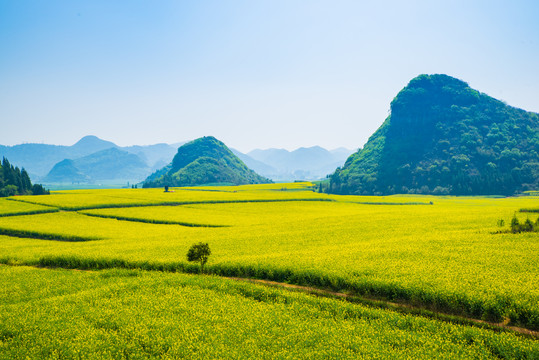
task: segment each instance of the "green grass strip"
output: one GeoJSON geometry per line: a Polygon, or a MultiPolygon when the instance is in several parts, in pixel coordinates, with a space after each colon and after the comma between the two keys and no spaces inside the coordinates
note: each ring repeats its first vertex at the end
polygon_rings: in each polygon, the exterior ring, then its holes
{"type": "MultiPolygon", "coordinates": [[[[264,268],[254,265],[228,264],[206,265],[205,273],[219,276],[230,277],[260,279],[330,290],[336,292],[344,292],[359,297],[375,300],[382,300],[409,305],[430,311],[492,322],[499,323],[507,317],[511,320],[510,325],[520,326],[530,330],[539,330],[539,311],[514,304],[509,298],[500,298],[490,301],[484,301],[468,297],[464,294],[446,294],[434,292],[427,292],[420,288],[408,287],[380,282],[374,282],[367,279],[351,281],[343,277],[331,275],[318,271],[299,271],[286,268],[264,268]]],[[[41,258],[37,261],[26,263],[27,265],[73,269],[94,270],[115,268],[136,269],[155,271],[193,273],[195,274],[200,272],[198,265],[182,262],[165,263],[145,261],[131,261],[120,259],[81,258],[74,256],[47,256],[41,258]]]]}
{"type": "Polygon", "coordinates": [[[94,237],[83,237],[72,235],[65,235],[48,233],[34,232],[36,231],[20,230],[10,229],[4,228],[0,228],[0,235],[4,235],[13,237],[24,238],[38,239],[45,240],[62,241],[67,242],[84,242],[88,241],[101,240],[100,238],[94,237]]]}
{"type": "MultiPolygon", "coordinates": [[[[155,203],[133,203],[111,204],[104,204],[81,206],[77,206],[67,207],[59,205],[43,205],[46,206],[55,207],[61,210],[68,211],[93,210],[96,209],[122,208],[139,207],[166,206],[196,205],[203,204],[217,204],[240,203],[257,203],[280,202],[294,202],[313,201],[318,202],[322,201],[327,202],[334,202],[337,200],[325,198],[298,198],[294,199],[257,199],[235,200],[215,200],[193,201],[178,201],[172,202],[168,201],[155,203]]],[[[31,202],[24,200],[19,200],[13,199],[13,201],[19,201],[37,205],[42,205],[42,204],[31,202]]]]}
{"type": "Polygon", "coordinates": [[[106,204],[86,207],[60,208],[64,210],[87,210],[107,208],[116,208],[139,207],[164,206],[198,205],[203,204],[218,204],[241,203],[257,203],[280,202],[291,202],[314,201],[328,201],[332,202],[336,200],[331,199],[319,198],[312,199],[262,199],[240,200],[215,200],[193,201],[171,202],[167,202],[139,204],[106,204]]]}
{"type": "Polygon", "coordinates": [[[6,200],[24,203],[35,205],[38,205],[46,207],[58,208],[58,206],[47,204],[40,203],[38,202],[21,199],[17,197],[9,197],[4,199],[6,199],[6,200]]]}
{"type": "Polygon", "coordinates": [[[342,201],[344,202],[352,204],[367,205],[396,205],[400,206],[405,205],[434,205],[433,202],[425,203],[427,202],[362,202],[346,201],[342,201]]]}
{"type": "Polygon", "coordinates": [[[58,209],[47,209],[45,210],[37,210],[20,212],[4,213],[0,214],[0,217],[11,217],[16,216],[33,215],[38,214],[53,213],[61,211],[58,209]]]}
{"type": "Polygon", "coordinates": [[[230,227],[227,225],[221,225],[203,224],[191,223],[175,221],[159,220],[138,218],[121,216],[111,215],[96,214],[83,212],[80,212],[80,214],[93,217],[101,218],[114,219],[124,221],[128,221],[145,223],[158,224],[173,225],[177,225],[189,227],[207,227],[211,228],[226,227],[230,227]]]}

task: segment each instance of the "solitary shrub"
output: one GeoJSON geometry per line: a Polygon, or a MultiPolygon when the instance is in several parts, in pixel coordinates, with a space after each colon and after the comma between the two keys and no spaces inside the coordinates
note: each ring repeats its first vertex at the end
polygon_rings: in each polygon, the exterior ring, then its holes
{"type": "Polygon", "coordinates": [[[529,232],[533,231],[534,229],[534,225],[532,221],[531,221],[528,217],[522,226],[522,231],[529,232]]]}
{"type": "Polygon", "coordinates": [[[200,242],[192,245],[189,249],[187,253],[187,260],[191,262],[200,262],[201,273],[203,273],[204,266],[208,260],[209,256],[211,255],[211,251],[208,243],[200,242]]]}
{"type": "Polygon", "coordinates": [[[520,224],[516,215],[514,215],[511,221],[511,231],[514,233],[520,232],[520,224]]]}

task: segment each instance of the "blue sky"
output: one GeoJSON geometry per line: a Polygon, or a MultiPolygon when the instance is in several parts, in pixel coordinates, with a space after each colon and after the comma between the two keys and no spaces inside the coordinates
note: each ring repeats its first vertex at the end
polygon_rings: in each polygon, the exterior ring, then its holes
{"type": "Polygon", "coordinates": [[[0,0],[0,144],[11,145],[26,142],[39,142],[71,145],[84,135],[92,134],[121,145],[171,143],[212,135],[241,151],[273,147],[293,149],[303,146],[319,145],[330,149],[340,147],[361,147],[387,116],[390,100],[414,77],[422,73],[445,73],[468,82],[472,87],[520,108],[539,113],[539,1],[298,1],[294,0],[146,1],[77,0],[55,1],[0,0]]]}

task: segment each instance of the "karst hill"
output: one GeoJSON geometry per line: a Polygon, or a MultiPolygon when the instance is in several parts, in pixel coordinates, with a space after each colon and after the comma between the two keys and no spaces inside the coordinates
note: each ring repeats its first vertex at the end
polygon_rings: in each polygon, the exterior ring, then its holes
{"type": "Polygon", "coordinates": [[[343,167],[336,170],[330,178],[330,192],[342,194],[383,194],[406,193],[466,195],[510,195],[523,191],[539,188],[539,115],[513,107],[469,87],[467,83],[446,75],[420,75],[412,80],[392,101],[390,114],[361,150],[350,156],[343,167]]]}
{"type": "Polygon", "coordinates": [[[157,171],[146,179],[143,187],[178,186],[187,186],[224,184],[231,185],[269,183],[271,181],[257,174],[246,166],[225,144],[213,137],[207,136],[192,141],[178,148],[178,151],[169,165],[157,171]]]}

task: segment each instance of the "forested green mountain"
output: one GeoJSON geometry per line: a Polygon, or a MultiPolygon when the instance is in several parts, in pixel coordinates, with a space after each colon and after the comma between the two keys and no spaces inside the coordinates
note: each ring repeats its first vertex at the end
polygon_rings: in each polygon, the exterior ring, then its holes
{"type": "Polygon", "coordinates": [[[56,164],[51,170],[47,176],[43,179],[45,183],[76,183],[80,182],[87,183],[106,180],[140,181],[146,177],[150,170],[146,163],[136,155],[116,148],[108,148],[78,159],[66,159],[56,164]]]}
{"type": "Polygon", "coordinates": [[[17,167],[12,166],[7,159],[3,158],[2,164],[0,166],[0,197],[3,197],[17,195],[35,195],[50,194],[41,185],[37,184],[32,185],[28,174],[24,168],[21,170],[17,167]]]}
{"type": "Polygon", "coordinates": [[[391,112],[383,124],[370,138],[362,149],[350,156],[342,168],[338,168],[330,178],[330,192],[344,194],[378,194],[411,193],[469,195],[499,194],[506,195],[539,188],[539,114],[518,109],[470,88],[467,83],[446,75],[420,75],[412,80],[391,102],[391,112]]]}
{"type": "Polygon", "coordinates": [[[246,184],[267,183],[272,181],[262,177],[251,170],[220,141],[210,136],[197,139],[186,144],[180,147],[171,164],[156,172],[146,179],[144,187],[179,186],[189,186],[209,184],[246,184]]]}

